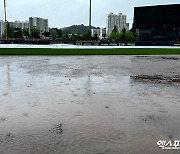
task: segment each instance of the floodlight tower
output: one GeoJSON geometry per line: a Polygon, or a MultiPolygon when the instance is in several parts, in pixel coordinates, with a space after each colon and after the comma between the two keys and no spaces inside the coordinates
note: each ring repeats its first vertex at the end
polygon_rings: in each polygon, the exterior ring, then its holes
{"type": "Polygon", "coordinates": [[[91,8],[92,10],[91,5],[91,0],[90,0],[90,4],[89,13],[89,30],[91,33],[91,8]]]}
{"type": "Polygon", "coordinates": [[[4,0],[4,17],[5,23],[4,27],[5,39],[6,41],[8,39],[7,32],[7,20],[6,7],[6,0],[4,0]]]}

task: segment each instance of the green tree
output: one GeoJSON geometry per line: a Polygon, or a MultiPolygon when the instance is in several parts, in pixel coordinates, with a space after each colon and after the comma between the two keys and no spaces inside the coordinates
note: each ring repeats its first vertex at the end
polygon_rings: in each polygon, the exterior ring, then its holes
{"type": "Polygon", "coordinates": [[[84,33],[82,37],[84,39],[82,40],[86,40],[90,41],[92,39],[91,35],[91,31],[89,29],[88,32],[84,33]]]}
{"type": "Polygon", "coordinates": [[[136,38],[133,33],[134,32],[127,32],[126,31],[125,36],[126,41],[135,41],[136,39],[136,38]]]}
{"type": "Polygon", "coordinates": [[[126,29],[125,26],[122,30],[122,35],[123,33],[122,37],[122,41],[125,41],[126,37],[126,29]]]}
{"type": "Polygon", "coordinates": [[[122,32],[118,32],[116,33],[112,32],[110,35],[110,37],[109,37],[112,42],[112,40],[115,41],[122,41],[123,39],[123,33],[122,32]]]}
{"type": "Polygon", "coordinates": [[[22,30],[19,28],[14,28],[14,37],[17,38],[22,38],[22,30]]]}
{"type": "Polygon", "coordinates": [[[102,36],[105,40],[106,37],[106,34],[104,34],[106,33],[102,34],[102,36]]]}
{"type": "Polygon", "coordinates": [[[13,38],[14,36],[14,27],[12,26],[7,22],[7,34],[8,38],[13,38]]]}
{"type": "Polygon", "coordinates": [[[78,39],[78,35],[73,33],[70,38],[71,41],[77,41],[78,39]]]}
{"type": "Polygon", "coordinates": [[[118,32],[117,34],[116,32],[116,40],[118,41],[122,41],[123,39],[123,33],[122,32],[118,32]]]}
{"type": "Polygon", "coordinates": [[[34,27],[31,31],[31,37],[34,38],[38,38],[39,40],[40,36],[40,31],[36,28],[34,27]]]}
{"type": "Polygon", "coordinates": [[[98,41],[99,38],[97,34],[95,34],[93,38],[93,40],[98,41]]]}
{"type": "Polygon", "coordinates": [[[61,29],[56,28],[57,36],[58,38],[62,38],[62,34],[63,34],[61,29]]]}
{"type": "Polygon", "coordinates": [[[115,42],[116,38],[116,33],[114,32],[113,31],[110,35],[109,39],[112,41],[113,39],[115,42]]]}
{"type": "Polygon", "coordinates": [[[22,34],[23,36],[27,38],[30,37],[29,31],[28,27],[27,29],[23,29],[22,34]]]}
{"type": "Polygon", "coordinates": [[[69,36],[67,32],[63,35],[63,37],[65,40],[69,40],[69,36]]]}
{"type": "Polygon", "coordinates": [[[122,33],[125,34],[126,32],[126,28],[125,27],[122,29],[122,33]]]}
{"type": "Polygon", "coordinates": [[[50,33],[51,32],[46,32],[46,31],[42,33],[45,37],[49,37],[50,33]]]}
{"type": "Polygon", "coordinates": [[[112,33],[118,33],[118,30],[116,25],[115,24],[113,31],[112,29],[112,33]]]}

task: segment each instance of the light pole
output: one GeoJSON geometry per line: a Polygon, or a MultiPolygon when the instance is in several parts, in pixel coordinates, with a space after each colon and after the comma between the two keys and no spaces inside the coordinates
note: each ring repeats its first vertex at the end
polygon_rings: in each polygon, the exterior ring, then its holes
{"type": "Polygon", "coordinates": [[[91,34],[91,0],[90,0],[90,4],[89,13],[89,30],[91,34]]]}
{"type": "Polygon", "coordinates": [[[8,39],[7,32],[7,21],[6,8],[6,0],[4,0],[4,17],[5,23],[4,27],[5,39],[6,41],[8,39]]]}

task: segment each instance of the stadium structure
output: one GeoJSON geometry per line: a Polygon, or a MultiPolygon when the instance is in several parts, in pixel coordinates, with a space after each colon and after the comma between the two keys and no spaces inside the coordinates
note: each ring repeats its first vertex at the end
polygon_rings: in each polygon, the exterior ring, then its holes
{"type": "Polygon", "coordinates": [[[146,40],[169,41],[176,41],[180,40],[180,4],[172,4],[168,5],[161,5],[151,6],[135,7],[134,10],[134,15],[133,30],[136,31],[137,35],[137,38],[142,41],[146,40]]]}

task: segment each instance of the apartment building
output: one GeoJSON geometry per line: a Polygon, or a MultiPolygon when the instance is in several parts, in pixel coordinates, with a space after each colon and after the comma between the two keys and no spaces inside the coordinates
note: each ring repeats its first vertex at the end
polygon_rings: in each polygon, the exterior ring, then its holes
{"type": "Polygon", "coordinates": [[[41,33],[47,31],[45,32],[49,32],[48,21],[48,19],[45,19],[37,17],[30,17],[29,20],[29,26],[30,32],[33,28],[37,28],[41,33]]]}
{"type": "Polygon", "coordinates": [[[126,30],[129,30],[129,24],[125,21],[127,20],[127,16],[121,13],[117,14],[115,14],[111,13],[107,15],[107,24],[106,28],[108,37],[114,28],[116,26],[119,32],[121,32],[123,28],[126,28],[126,30]]]}

